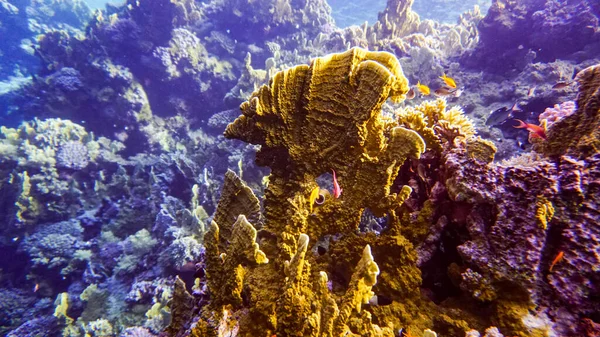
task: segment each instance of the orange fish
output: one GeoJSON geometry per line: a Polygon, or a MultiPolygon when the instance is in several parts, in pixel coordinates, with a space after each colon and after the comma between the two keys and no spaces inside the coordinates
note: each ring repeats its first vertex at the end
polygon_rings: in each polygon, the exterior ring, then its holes
{"type": "Polygon", "coordinates": [[[406,329],[407,330],[403,329],[402,333],[402,337],[413,337],[411,333],[406,329]]]}
{"type": "Polygon", "coordinates": [[[535,138],[540,138],[544,140],[547,140],[546,131],[544,128],[534,124],[526,123],[519,119],[514,119],[520,124],[516,126],[512,126],[515,128],[524,128],[529,131],[532,137],[535,138]]]}
{"type": "Polygon", "coordinates": [[[430,89],[427,85],[421,84],[419,80],[416,86],[417,88],[421,93],[421,94],[425,96],[429,95],[431,90],[430,89]]]}
{"type": "Polygon", "coordinates": [[[562,251],[560,251],[556,256],[552,262],[549,269],[549,272],[552,272],[554,266],[560,261],[561,261],[564,256],[564,252],[562,251]]]}
{"type": "Polygon", "coordinates": [[[339,184],[337,180],[335,171],[332,168],[333,176],[333,186],[334,186],[333,190],[333,194],[335,198],[339,198],[342,192],[342,189],[339,184]]]}
{"type": "Polygon", "coordinates": [[[457,86],[455,81],[453,78],[446,76],[445,72],[444,74],[439,78],[443,80],[445,84],[451,88],[457,88],[457,86]]]}

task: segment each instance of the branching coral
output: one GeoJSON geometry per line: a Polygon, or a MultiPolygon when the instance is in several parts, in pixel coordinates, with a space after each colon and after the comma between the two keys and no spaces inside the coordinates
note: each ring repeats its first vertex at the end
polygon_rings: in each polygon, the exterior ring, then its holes
{"type": "Polygon", "coordinates": [[[443,143],[449,143],[450,146],[454,146],[454,140],[458,138],[465,140],[475,136],[475,129],[473,124],[469,118],[465,115],[461,108],[457,106],[447,109],[447,101],[441,97],[434,101],[426,101],[417,106],[410,106],[397,109],[395,113],[398,119],[398,123],[419,133],[426,143],[428,148],[441,151],[443,143]]]}

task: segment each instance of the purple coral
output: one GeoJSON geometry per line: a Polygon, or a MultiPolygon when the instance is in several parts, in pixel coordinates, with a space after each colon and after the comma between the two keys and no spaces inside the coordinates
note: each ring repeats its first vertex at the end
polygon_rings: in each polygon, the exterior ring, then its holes
{"type": "Polygon", "coordinates": [[[574,101],[567,101],[560,104],[553,105],[555,106],[546,108],[544,112],[539,116],[539,121],[542,122],[546,120],[548,127],[562,119],[573,114],[576,110],[576,105],[574,101]]]}
{"type": "Polygon", "coordinates": [[[77,170],[80,170],[86,167],[89,163],[89,157],[87,148],[82,142],[76,141],[68,141],[61,147],[57,155],[58,163],[59,166],[77,170]]]}
{"type": "Polygon", "coordinates": [[[59,335],[60,327],[59,323],[57,318],[53,316],[42,316],[44,317],[34,318],[25,322],[20,326],[18,328],[11,331],[5,336],[9,337],[39,337],[46,336],[59,335]]]}
{"type": "Polygon", "coordinates": [[[150,332],[147,328],[139,327],[130,327],[125,330],[121,333],[120,337],[154,337],[157,336],[150,332]]]}
{"type": "Polygon", "coordinates": [[[64,67],[56,73],[49,78],[49,82],[53,85],[62,90],[68,92],[76,91],[83,87],[83,84],[81,80],[81,76],[80,72],[75,69],[68,67],[64,67]]]}
{"type": "Polygon", "coordinates": [[[558,211],[556,221],[562,230],[560,248],[564,253],[564,258],[556,266],[553,272],[548,274],[548,281],[558,298],[581,312],[590,313],[597,310],[597,303],[591,299],[600,297],[600,274],[597,269],[600,264],[600,226],[598,226],[598,206],[600,199],[600,156],[598,154],[581,161],[566,157],[562,157],[561,170],[564,174],[559,178],[558,183],[567,200],[576,204],[576,212],[568,213],[558,211]]]}

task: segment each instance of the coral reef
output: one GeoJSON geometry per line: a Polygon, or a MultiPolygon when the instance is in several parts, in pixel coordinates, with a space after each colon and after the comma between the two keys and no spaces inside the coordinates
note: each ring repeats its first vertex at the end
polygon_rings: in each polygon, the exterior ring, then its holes
{"type": "Polygon", "coordinates": [[[552,161],[537,159],[526,166],[504,165],[477,165],[468,161],[460,148],[444,153],[444,174],[449,197],[456,202],[466,202],[470,210],[464,220],[470,238],[456,248],[465,264],[475,267],[479,275],[474,279],[473,272],[463,273],[461,286],[471,290],[474,297],[498,303],[498,316],[496,323],[501,330],[526,335],[554,332],[563,335],[573,335],[582,329],[582,318],[594,311],[592,304],[576,294],[594,294],[599,291],[594,285],[597,277],[589,266],[599,263],[594,258],[581,253],[598,244],[594,239],[597,228],[594,219],[598,205],[595,189],[597,171],[597,147],[580,146],[580,138],[598,139],[593,130],[578,124],[585,120],[593,125],[600,111],[595,103],[597,90],[597,65],[581,71],[578,76],[580,91],[577,112],[552,125],[548,132],[554,137],[562,137],[561,145],[553,153],[547,149],[557,143],[556,138],[537,144],[534,149],[559,157],[552,161]],[[559,255],[566,254],[560,272],[551,270],[559,255]],[[565,125],[575,125],[581,133],[564,134],[565,125]],[[575,274],[584,279],[583,283],[566,281],[575,274]],[[550,323],[548,317],[561,318],[550,323]],[[563,323],[566,316],[571,323],[563,323]],[[574,284],[585,284],[582,289],[574,284]]]}
{"type": "MultiPolygon", "coordinates": [[[[62,170],[69,169],[79,175],[79,184],[90,178],[86,172],[79,172],[92,163],[102,164],[107,163],[115,163],[122,164],[127,163],[116,153],[123,149],[123,145],[119,142],[102,137],[97,140],[81,126],[66,120],[55,119],[37,120],[30,122],[25,122],[17,129],[2,127],[1,131],[4,139],[0,139],[0,149],[4,162],[13,163],[14,168],[8,169],[7,174],[14,169],[12,183],[21,185],[21,194],[17,202],[16,218],[8,221],[9,224],[15,222],[22,224],[32,223],[41,217],[51,218],[68,214],[73,215],[73,200],[77,198],[77,192],[73,191],[72,186],[67,178],[61,175],[62,170]]],[[[92,190],[93,185],[83,189],[92,190]]]]}
{"type": "Polygon", "coordinates": [[[476,8],[459,16],[457,23],[427,21],[412,0],[389,0],[373,24],[336,28],[326,1],[173,0],[129,1],[91,12],[78,0],[0,1],[0,239],[0,334],[10,336],[387,336],[475,336],[594,336],[598,330],[598,203],[599,158],[598,127],[598,20],[600,8],[597,1],[495,0],[488,14],[476,8]],[[526,130],[513,128],[515,118],[545,128],[546,140],[531,138],[526,130]],[[417,82],[431,86],[430,95],[414,91],[417,82]],[[455,91],[444,78],[453,77],[455,91]]]}
{"type": "Polygon", "coordinates": [[[0,46],[0,54],[3,58],[0,62],[0,82],[13,77],[29,76],[38,70],[34,53],[36,35],[58,29],[63,29],[74,34],[80,33],[80,29],[83,29],[91,15],[91,11],[85,3],[77,0],[63,1],[9,1],[3,0],[0,4],[0,32],[3,37],[3,42],[0,46]]]}
{"type": "MultiPolygon", "coordinates": [[[[563,155],[558,162],[534,156],[526,166],[493,163],[495,145],[475,135],[473,124],[458,107],[449,108],[443,99],[396,110],[396,121],[381,115],[382,98],[402,99],[406,91],[400,70],[390,54],[353,49],[345,53],[330,55],[276,74],[269,86],[260,87],[242,107],[242,115],[227,127],[225,135],[261,145],[256,161],[272,169],[264,199],[264,221],[246,222],[243,204],[251,204],[249,214],[256,214],[258,201],[251,195],[235,202],[240,187],[223,192],[223,206],[233,212],[218,216],[208,233],[206,267],[210,298],[197,303],[202,310],[194,326],[187,325],[171,326],[176,335],[212,336],[227,332],[233,334],[331,335],[340,333],[390,336],[401,327],[413,332],[432,328],[447,336],[476,335],[473,328],[483,331],[488,335],[538,336],[553,334],[571,335],[587,329],[583,318],[594,312],[592,301],[581,294],[597,294],[594,257],[583,252],[597,244],[594,222],[598,154],[576,142],[565,145],[567,155],[585,156],[582,161],[563,155]],[[312,205],[309,196],[322,175],[332,168],[337,174],[342,194],[325,196],[325,203],[312,205]],[[359,225],[365,208],[387,219],[378,231],[361,232],[359,225]],[[395,137],[403,137],[403,147],[394,147],[395,137]],[[224,239],[219,232],[220,227],[231,229],[224,239]],[[572,281],[574,275],[586,280],[582,283],[572,281]],[[487,318],[477,312],[485,307],[487,318]],[[564,323],[556,317],[570,317],[564,323]],[[386,155],[392,148],[396,157],[386,155]],[[342,133],[344,138],[327,136],[342,133]],[[367,82],[369,90],[360,89],[367,82]]],[[[577,111],[563,120],[593,120],[599,113],[596,100],[596,66],[578,74],[581,89],[577,111]]]]}

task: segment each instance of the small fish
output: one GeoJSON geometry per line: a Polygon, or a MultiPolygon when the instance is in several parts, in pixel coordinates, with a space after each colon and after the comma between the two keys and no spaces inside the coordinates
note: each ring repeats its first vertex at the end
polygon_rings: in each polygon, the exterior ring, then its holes
{"type": "Polygon", "coordinates": [[[319,193],[320,189],[319,186],[316,186],[311,192],[309,199],[309,203],[310,213],[314,212],[313,211],[313,206],[315,202],[315,200],[319,197],[319,193]]]}
{"type": "Polygon", "coordinates": [[[522,111],[516,101],[511,108],[506,107],[502,107],[491,112],[485,123],[486,125],[491,126],[499,125],[505,122],[505,121],[513,116],[513,113],[522,111]]]}
{"type": "Polygon", "coordinates": [[[560,261],[561,261],[564,256],[564,252],[562,251],[560,251],[553,260],[550,266],[549,270],[551,273],[553,269],[556,264],[560,261]]]}
{"type": "Polygon", "coordinates": [[[427,85],[421,84],[420,81],[419,81],[416,86],[419,91],[423,95],[425,96],[430,95],[431,90],[430,89],[427,85]]]}
{"type": "Polygon", "coordinates": [[[537,87],[535,85],[534,87],[530,87],[528,90],[527,97],[533,97],[535,95],[535,91],[537,87]]]}
{"type": "Polygon", "coordinates": [[[40,283],[36,283],[33,290],[34,293],[38,291],[40,287],[39,284],[40,283]]]}
{"type": "Polygon", "coordinates": [[[434,91],[434,95],[440,97],[448,96],[453,95],[455,94],[456,90],[451,90],[445,87],[440,87],[434,91]]]}
{"type": "Polygon", "coordinates": [[[339,184],[337,180],[336,174],[334,170],[332,168],[333,176],[333,187],[334,185],[333,192],[334,198],[339,198],[342,192],[342,189],[339,184]]]}
{"type": "Polygon", "coordinates": [[[566,82],[562,81],[564,82],[557,82],[554,86],[553,84],[552,89],[559,90],[567,87],[571,85],[574,82],[566,82]]]}
{"type": "Polygon", "coordinates": [[[593,25],[587,25],[586,28],[591,29],[592,29],[594,33],[596,33],[600,32],[600,27],[597,27],[593,25]]]}
{"type": "Polygon", "coordinates": [[[411,100],[415,98],[416,94],[414,89],[412,88],[411,88],[406,95],[406,99],[409,100],[411,100]]]}
{"type": "Polygon", "coordinates": [[[446,85],[452,88],[456,88],[457,86],[455,81],[453,78],[446,76],[445,72],[444,74],[439,78],[443,80],[446,85]]]}
{"type": "Polygon", "coordinates": [[[417,165],[417,173],[420,178],[425,182],[427,181],[427,177],[425,173],[425,167],[422,163],[419,163],[418,167],[417,165]]]}
{"type": "Polygon", "coordinates": [[[535,138],[539,138],[545,140],[547,139],[546,132],[544,128],[534,124],[526,123],[521,120],[517,119],[514,120],[520,123],[520,124],[512,127],[517,128],[523,128],[529,131],[532,137],[535,138]]]}

